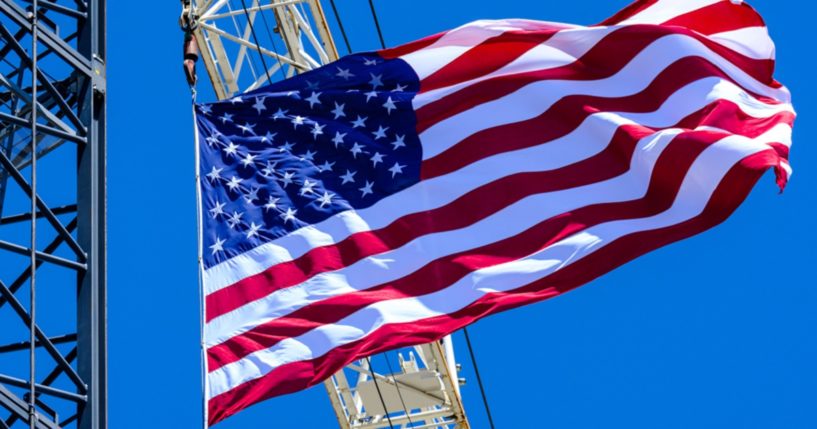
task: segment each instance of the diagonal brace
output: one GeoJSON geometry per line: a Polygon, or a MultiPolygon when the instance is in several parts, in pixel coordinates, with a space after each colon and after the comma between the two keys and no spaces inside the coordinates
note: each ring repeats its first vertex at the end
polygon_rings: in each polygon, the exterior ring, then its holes
{"type": "MultiPolygon", "coordinates": [[[[5,225],[22,222],[30,221],[32,214],[30,213],[25,213],[21,214],[18,214],[7,216],[0,218],[0,225],[5,225]]],[[[61,215],[71,213],[75,213],[77,210],[77,204],[72,204],[53,208],[52,211],[55,215],[61,215]]],[[[38,211],[36,214],[37,219],[45,217],[43,213],[38,211]]],[[[65,227],[69,230],[73,228],[65,227]]]]}
{"type": "MultiPolygon", "coordinates": [[[[29,278],[32,272],[30,264],[8,288],[14,295],[29,278]]],[[[58,235],[44,250],[45,253],[54,253],[57,249],[64,241],[62,237],[58,235]]],[[[73,218],[67,226],[67,231],[72,232],[76,229],[78,222],[77,218],[73,218]]],[[[0,309],[7,301],[0,295],[0,309]]],[[[42,265],[43,261],[38,259],[35,266],[38,268],[42,265]]]]}
{"type": "MultiPolygon", "coordinates": [[[[75,134],[73,132],[69,133],[59,129],[42,124],[37,125],[38,132],[81,144],[87,143],[86,139],[75,134]]],[[[0,123],[5,122],[11,123],[22,127],[31,128],[30,121],[8,114],[4,112],[0,112],[0,123]]]]}
{"type": "MultiPolygon", "coordinates": [[[[425,397],[435,402],[439,402],[441,406],[447,404],[446,399],[435,395],[399,381],[393,377],[387,377],[375,372],[374,375],[378,380],[386,381],[385,382],[399,388],[403,388],[425,397]]],[[[371,376],[370,371],[354,364],[351,364],[346,367],[366,376],[371,376]]]]}
{"type": "MultiPolygon", "coordinates": [[[[47,91],[57,102],[63,112],[74,125],[77,129],[79,134],[83,136],[87,134],[87,129],[67,103],[57,89],[37,66],[36,71],[37,78],[45,87],[47,91]]],[[[31,58],[25,50],[19,43],[5,26],[0,25],[0,36],[4,37],[12,48],[23,61],[24,65],[33,69],[34,64],[31,58]]]]}
{"type": "Polygon", "coordinates": [[[4,153],[0,152],[0,163],[10,174],[27,195],[31,198],[36,199],[36,204],[51,224],[64,239],[66,243],[74,252],[78,258],[80,263],[85,263],[87,260],[87,255],[81,248],[74,238],[66,229],[47,205],[42,201],[38,195],[34,195],[31,187],[26,181],[22,174],[12,163],[4,153]]]}
{"type": "MultiPolygon", "coordinates": [[[[70,268],[79,271],[83,271],[87,270],[87,264],[80,263],[67,259],[51,254],[39,251],[35,251],[37,259],[67,268],[70,268]]],[[[32,249],[16,244],[1,240],[0,241],[0,249],[26,256],[30,256],[32,252],[32,249]]]]}
{"type": "MultiPolygon", "coordinates": [[[[58,377],[62,374],[62,370],[60,367],[56,367],[44,378],[41,384],[44,385],[49,386],[54,383],[58,377]]],[[[65,356],[66,360],[70,363],[76,359],[77,355],[77,347],[75,347],[65,356]]],[[[20,418],[13,415],[8,420],[8,425],[11,426],[20,418]]],[[[67,426],[70,422],[70,418],[61,423],[62,426],[67,426]]],[[[37,391],[36,396],[40,398],[41,393],[37,391]]],[[[1,425],[0,429],[2,429],[1,425]]]]}
{"type": "MultiPolygon", "coordinates": [[[[85,58],[58,35],[49,29],[38,24],[38,35],[45,45],[49,46],[54,48],[56,54],[77,71],[90,78],[93,74],[89,59],[85,58]]],[[[26,11],[16,4],[7,0],[0,0],[0,12],[12,20],[21,27],[26,28],[30,28],[30,23],[26,11]]]]}
{"type": "MultiPolygon", "coordinates": [[[[9,352],[13,352],[26,350],[30,350],[31,345],[30,341],[24,341],[0,346],[0,354],[9,352]]],[[[49,339],[54,345],[72,342],[76,342],[77,338],[77,334],[67,334],[49,338],[49,339]]],[[[35,347],[42,347],[42,345],[39,341],[35,341],[35,347]]]]}
{"type": "MultiPolygon", "coordinates": [[[[74,369],[62,355],[56,347],[36,324],[34,326],[37,340],[42,343],[45,348],[58,365],[60,366],[68,377],[77,387],[81,394],[87,393],[87,387],[74,369]]],[[[30,316],[23,306],[11,292],[4,283],[0,280],[0,292],[27,327],[31,324],[30,316]]]]}
{"type": "MultiPolygon", "coordinates": [[[[34,101],[30,95],[26,93],[23,89],[14,84],[5,77],[0,74],[0,84],[1,84],[7,87],[20,98],[26,102],[30,106],[34,106],[34,101]]],[[[38,111],[42,112],[50,122],[56,125],[64,131],[73,134],[74,130],[58,118],[57,115],[46,108],[38,101],[37,103],[38,107],[38,111]]]]}
{"type": "MultiPolygon", "coordinates": [[[[62,399],[69,400],[78,403],[83,403],[87,401],[87,396],[74,393],[37,383],[35,383],[36,391],[48,395],[62,399]]],[[[30,386],[30,381],[25,380],[0,374],[0,383],[21,388],[26,388],[30,386]]]]}
{"type": "MultiPolygon", "coordinates": [[[[28,424],[29,416],[28,404],[3,386],[0,386],[0,407],[5,408],[21,419],[28,424]]],[[[38,429],[60,429],[59,425],[44,417],[38,412],[38,417],[36,420],[34,428],[38,429]]]]}

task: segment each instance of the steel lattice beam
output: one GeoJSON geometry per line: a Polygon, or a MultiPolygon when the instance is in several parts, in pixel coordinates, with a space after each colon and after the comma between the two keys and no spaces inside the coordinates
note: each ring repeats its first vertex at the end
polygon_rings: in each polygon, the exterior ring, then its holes
{"type": "Polygon", "coordinates": [[[105,92],[105,0],[0,0],[0,235],[0,334],[9,334],[0,345],[0,428],[34,427],[40,429],[107,429],[107,392],[105,152],[106,145],[105,92]],[[39,311],[33,317],[23,291],[32,289],[35,275],[37,285],[46,284],[37,294],[37,303],[53,300],[47,308],[60,308],[52,314],[39,311]],[[74,157],[74,162],[63,162],[61,171],[32,170],[32,158],[48,157],[74,157]],[[52,369],[33,379],[19,374],[27,374],[26,351],[37,359],[37,370],[48,364],[52,369]],[[48,241],[44,248],[26,238],[32,226],[36,236],[48,241]],[[25,332],[32,326],[36,340],[20,340],[29,334],[10,336],[13,330],[25,332]],[[55,189],[46,198],[36,184],[47,181],[55,189]],[[73,303],[50,293],[56,290],[71,291],[73,303]],[[57,335],[47,332],[57,320],[65,329],[57,335]],[[20,210],[33,200],[36,210],[20,210]],[[56,202],[55,194],[65,199],[56,202]]]}
{"type": "Polygon", "coordinates": [[[312,69],[338,59],[338,54],[330,33],[320,2],[316,0],[248,0],[246,11],[240,3],[227,0],[193,0],[190,12],[196,24],[193,34],[202,52],[202,61],[218,98],[225,99],[239,93],[254,89],[270,81],[312,69]],[[253,26],[262,34],[260,45],[251,37],[253,26]],[[265,60],[269,70],[261,70],[265,60]]]}

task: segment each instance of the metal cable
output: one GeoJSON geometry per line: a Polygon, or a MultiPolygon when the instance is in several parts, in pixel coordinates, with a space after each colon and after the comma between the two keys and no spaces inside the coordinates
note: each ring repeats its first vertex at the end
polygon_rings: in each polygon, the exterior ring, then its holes
{"type": "Polygon", "coordinates": [[[491,410],[487,398],[484,387],[478,367],[469,334],[467,328],[463,328],[463,330],[469,352],[474,368],[478,384],[481,394],[484,405],[489,422],[490,428],[495,429],[494,421],[493,420],[491,410]]]}
{"type": "Polygon", "coordinates": [[[30,257],[31,261],[30,288],[30,314],[29,327],[30,331],[29,346],[30,373],[29,400],[29,423],[30,429],[37,429],[37,418],[36,405],[37,401],[36,382],[36,302],[37,238],[36,222],[37,218],[37,146],[38,82],[38,39],[39,35],[38,26],[38,0],[33,0],[31,20],[32,48],[31,71],[32,87],[31,122],[31,210],[31,242],[30,257]]]}
{"type": "Polygon", "coordinates": [[[329,0],[332,8],[346,47],[349,54],[353,53],[352,52],[351,46],[346,32],[334,0],[329,0]]]}
{"type": "Polygon", "coordinates": [[[394,427],[388,412],[388,410],[377,379],[373,370],[373,366],[372,365],[371,360],[368,356],[366,359],[368,364],[370,373],[373,380],[380,400],[384,410],[385,415],[389,424],[390,429],[394,429],[394,427]]]}
{"type": "Polygon", "coordinates": [[[241,0],[242,6],[250,28],[252,36],[260,55],[258,56],[260,57],[266,73],[269,82],[271,82],[270,72],[263,54],[260,54],[261,47],[257,37],[253,23],[253,21],[250,17],[246,4],[246,0],[241,0]]]}
{"type": "MultiPolygon", "coordinates": [[[[236,35],[243,37],[244,32],[242,32],[239,25],[235,15],[231,13],[235,10],[232,8],[231,1],[227,1],[226,4],[227,8],[231,15],[230,15],[236,31],[236,35]]],[[[255,71],[255,66],[252,60],[253,56],[248,56],[247,63],[255,81],[258,77],[255,71]]]]}
{"type": "MultiPolygon", "coordinates": [[[[261,16],[266,30],[272,45],[272,47],[276,54],[279,54],[274,38],[273,33],[266,18],[264,11],[259,9],[259,13],[261,16]]],[[[286,79],[286,75],[283,64],[279,56],[275,57],[279,67],[279,71],[281,72],[283,79],[286,79]]],[[[260,46],[259,48],[259,56],[263,56],[264,54],[260,52],[260,46]]]]}
{"type": "Polygon", "coordinates": [[[386,49],[386,46],[384,40],[377,13],[374,4],[373,0],[368,0],[376,28],[382,49],[386,49]]]}
{"type": "Polygon", "coordinates": [[[397,392],[399,398],[407,418],[409,425],[413,427],[413,423],[410,416],[409,410],[407,407],[400,389],[400,383],[395,379],[394,375],[395,373],[393,369],[390,361],[387,354],[384,351],[383,355],[385,359],[397,392]]]}

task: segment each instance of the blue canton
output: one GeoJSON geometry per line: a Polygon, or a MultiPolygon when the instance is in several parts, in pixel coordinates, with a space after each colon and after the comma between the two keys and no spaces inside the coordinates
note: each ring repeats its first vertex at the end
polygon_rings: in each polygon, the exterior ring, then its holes
{"type": "Polygon", "coordinates": [[[374,54],[359,54],[346,57],[332,64],[224,101],[196,106],[200,143],[204,263],[207,268],[308,225],[317,223],[340,212],[364,208],[419,181],[422,152],[416,129],[416,118],[411,103],[419,88],[418,77],[403,60],[386,60],[374,54]]]}

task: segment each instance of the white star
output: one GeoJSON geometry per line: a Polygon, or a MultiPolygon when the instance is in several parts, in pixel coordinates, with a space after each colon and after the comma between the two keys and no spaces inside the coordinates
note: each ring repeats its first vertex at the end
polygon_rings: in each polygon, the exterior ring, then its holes
{"type": "Polygon", "coordinates": [[[308,80],[306,81],[307,85],[307,89],[312,90],[316,90],[318,87],[318,83],[314,83],[308,80]]]}
{"type": "Polygon", "coordinates": [[[224,251],[223,246],[227,240],[223,240],[218,237],[214,245],[208,247],[213,250],[212,251],[212,255],[214,255],[219,252],[223,252],[224,251]]]}
{"type": "Polygon", "coordinates": [[[365,122],[367,119],[367,117],[363,117],[359,115],[358,115],[357,119],[352,123],[353,128],[364,127],[365,129],[365,122]]]}
{"type": "Polygon", "coordinates": [[[237,96],[231,99],[230,100],[231,103],[234,104],[243,102],[243,100],[241,96],[237,96]]]}
{"type": "Polygon", "coordinates": [[[363,94],[366,96],[366,102],[369,102],[371,98],[372,98],[377,96],[377,92],[373,90],[371,91],[363,94]]]}
{"type": "Polygon", "coordinates": [[[390,127],[385,127],[379,126],[377,131],[373,132],[372,134],[374,135],[374,139],[377,140],[381,138],[385,138],[386,136],[386,132],[389,128],[390,127]]]}
{"type": "Polygon", "coordinates": [[[253,222],[252,221],[246,236],[248,240],[254,236],[258,235],[259,232],[261,228],[261,226],[257,225],[253,222]]]}
{"type": "Polygon", "coordinates": [[[223,210],[226,204],[217,201],[215,207],[209,210],[215,220],[218,216],[224,214],[223,210]]]}
{"type": "Polygon", "coordinates": [[[271,176],[276,172],[275,167],[277,164],[277,162],[273,163],[271,163],[268,161],[265,167],[262,171],[262,175],[265,177],[269,177],[271,176]]]}
{"type": "Polygon", "coordinates": [[[400,163],[395,163],[393,167],[392,166],[389,170],[392,174],[392,178],[394,178],[397,174],[401,174],[403,173],[402,169],[407,166],[403,165],[398,164],[400,163]]]}
{"type": "Polygon", "coordinates": [[[303,196],[314,193],[314,189],[313,189],[317,184],[317,182],[310,182],[309,179],[306,179],[300,191],[300,195],[303,196]]]}
{"type": "Polygon", "coordinates": [[[364,63],[366,66],[370,66],[378,64],[377,60],[371,59],[366,59],[364,63]]]}
{"type": "Polygon", "coordinates": [[[255,188],[252,188],[244,197],[245,201],[250,204],[251,204],[256,200],[258,199],[258,193],[259,189],[255,188]]]}
{"type": "Polygon", "coordinates": [[[240,147],[232,142],[229,142],[227,148],[226,146],[223,150],[228,157],[237,155],[237,149],[240,147]]]}
{"type": "Polygon", "coordinates": [[[405,85],[397,84],[393,92],[404,92],[407,87],[407,85],[405,85]]]}
{"type": "Polygon", "coordinates": [[[223,168],[218,168],[218,169],[214,166],[213,165],[211,172],[207,174],[207,177],[213,182],[217,181],[217,180],[221,179],[221,175],[220,174],[223,170],[223,168]]]}
{"type": "Polygon", "coordinates": [[[233,115],[229,113],[225,113],[220,119],[223,121],[221,122],[225,124],[228,122],[232,123],[233,121],[233,115]]]}
{"type": "Polygon", "coordinates": [[[284,119],[288,116],[287,115],[288,110],[284,110],[280,108],[273,114],[272,118],[273,120],[284,119]]]}
{"type": "Polygon", "coordinates": [[[283,219],[285,223],[285,224],[290,221],[294,221],[296,219],[295,215],[297,214],[297,210],[295,210],[290,207],[289,209],[288,207],[285,213],[281,213],[280,215],[283,219]]]}
{"type": "Polygon", "coordinates": [[[238,149],[240,147],[236,144],[232,142],[230,142],[224,149],[224,153],[228,156],[234,156],[238,153],[238,149]]]}
{"type": "Polygon", "coordinates": [[[369,82],[370,83],[375,91],[378,87],[383,86],[382,78],[382,74],[378,75],[373,75],[375,74],[370,73],[371,78],[373,79],[369,82]]]}
{"type": "Polygon", "coordinates": [[[355,170],[354,172],[347,169],[347,170],[346,174],[341,176],[342,180],[342,184],[345,184],[350,182],[353,183],[355,182],[354,177],[357,172],[355,170]]]}
{"type": "Polygon", "coordinates": [[[304,101],[308,101],[310,105],[310,108],[314,108],[315,103],[316,104],[320,105],[321,103],[322,102],[318,99],[321,94],[320,92],[312,92],[311,96],[304,101]]]}
{"type": "Polygon", "coordinates": [[[406,145],[404,141],[405,137],[405,135],[399,135],[395,134],[395,141],[390,144],[393,146],[394,150],[396,150],[401,147],[405,147],[406,145]]]}
{"type": "Polygon", "coordinates": [[[387,101],[383,105],[383,106],[387,111],[390,116],[391,111],[396,109],[396,106],[391,97],[388,97],[387,101]]]}
{"type": "Polygon", "coordinates": [[[273,133],[267,132],[261,139],[262,142],[265,142],[272,143],[277,133],[273,133]]]}
{"type": "Polygon", "coordinates": [[[317,139],[317,136],[320,135],[324,134],[323,129],[324,129],[326,125],[320,125],[316,122],[315,121],[313,128],[310,132],[313,136],[313,139],[317,139]]]}
{"type": "Polygon", "coordinates": [[[295,174],[296,173],[290,172],[285,172],[283,178],[281,179],[284,187],[288,186],[288,185],[293,183],[293,178],[295,174]]]}
{"type": "Polygon", "coordinates": [[[239,213],[235,211],[234,211],[232,215],[229,218],[227,222],[229,227],[232,229],[236,226],[241,222],[241,218],[243,215],[243,213],[239,213]]]}
{"type": "Polygon", "coordinates": [[[353,155],[354,158],[356,159],[357,154],[364,152],[362,150],[363,146],[359,145],[359,143],[355,142],[350,150],[353,155]]]}
{"type": "Polygon", "coordinates": [[[227,183],[227,185],[230,190],[235,191],[240,185],[240,184],[243,180],[243,179],[233,176],[227,183]]]}
{"type": "Polygon", "coordinates": [[[331,164],[328,160],[323,163],[323,164],[318,166],[319,171],[322,172],[328,171],[332,171],[332,167],[334,166],[335,162],[331,162],[331,164]]]}
{"type": "Polygon", "coordinates": [[[291,121],[295,129],[297,129],[298,126],[303,124],[306,118],[302,117],[303,116],[296,115],[291,121]]]}
{"type": "Polygon", "coordinates": [[[266,110],[266,107],[264,103],[265,101],[265,97],[256,97],[255,99],[255,103],[252,107],[257,110],[258,114],[260,115],[262,111],[266,110]]]}
{"type": "Polygon", "coordinates": [[[354,74],[350,73],[349,69],[343,69],[339,67],[337,67],[338,71],[339,72],[335,75],[342,78],[345,80],[347,80],[350,78],[354,76],[354,74]]]}
{"type": "Polygon", "coordinates": [[[332,198],[336,195],[325,191],[323,195],[316,200],[320,203],[320,207],[323,208],[327,205],[331,205],[332,203],[332,198]]]}
{"type": "Polygon", "coordinates": [[[217,136],[208,136],[206,139],[207,142],[210,147],[212,147],[219,143],[219,140],[217,136]]]}
{"type": "Polygon", "coordinates": [[[283,151],[291,152],[291,151],[293,148],[294,144],[290,142],[286,141],[283,145],[279,147],[279,152],[285,152],[283,151]]]}
{"type": "Polygon", "coordinates": [[[273,209],[277,210],[278,207],[277,204],[280,199],[281,198],[275,198],[271,196],[270,195],[268,201],[264,206],[265,210],[268,211],[271,209],[273,209]]]}
{"type": "Polygon", "coordinates": [[[346,115],[344,111],[345,105],[346,104],[339,104],[336,102],[333,104],[335,105],[335,109],[330,112],[334,114],[334,119],[337,119],[336,120],[341,117],[345,117],[346,115]]]}
{"type": "Polygon", "coordinates": [[[310,150],[307,150],[307,152],[298,158],[302,161],[310,161],[310,162],[314,160],[314,156],[318,153],[310,150]]]}
{"type": "Polygon", "coordinates": [[[238,128],[242,130],[245,134],[248,133],[252,134],[254,136],[256,135],[254,131],[254,129],[255,125],[253,124],[246,123],[245,125],[238,125],[238,128]]]}
{"type": "Polygon", "coordinates": [[[248,167],[252,164],[253,164],[255,159],[257,156],[248,153],[240,162],[244,167],[248,167]]]}
{"type": "Polygon", "coordinates": [[[378,152],[377,152],[370,158],[373,163],[373,165],[375,168],[377,164],[382,162],[384,157],[384,155],[383,155],[378,152]]]}
{"type": "Polygon", "coordinates": [[[203,104],[198,106],[199,108],[200,113],[208,115],[210,114],[212,110],[211,106],[203,104]]]}
{"type": "Polygon", "coordinates": [[[335,137],[334,137],[332,141],[337,149],[340,144],[344,143],[344,137],[348,134],[346,133],[341,133],[336,131],[335,137]]]}
{"type": "Polygon", "coordinates": [[[374,184],[373,182],[366,181],[366,183],[364,187],[358,189],[362,192],[362,194],[361,198],[365,197],[368,194],[372,194],[373,192],[372,188],[374,184]]]}

